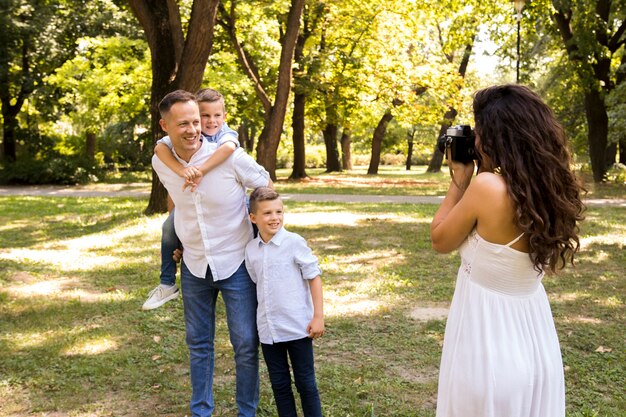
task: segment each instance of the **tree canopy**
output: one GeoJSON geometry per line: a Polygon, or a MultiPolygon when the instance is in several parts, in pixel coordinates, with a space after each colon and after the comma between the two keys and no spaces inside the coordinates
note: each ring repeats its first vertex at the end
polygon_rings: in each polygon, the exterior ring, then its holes
{"type": "MultiPolygon", "coordinates": [[[[149,163],[152,144],[163,134],[158,127],[157,104],[166,93],[178,88],[194,91],[205,85],[221,90],[226,99],[229,125],[239,131],[241,144],[275,177],[277,167],[293,166],[292,179],[306,177],[306,166],[323,164],[329,172],[351,168],[354,154],[368,161],[371,173],[376,173],[382,154],[404,152],[409,169],[416,149],[430,161],[432,170],[438,170],[443,162],[434,145],[439,132],[453,123],[471,123],[471,94],[480,87],[494,83],[515,82],[515,67],[519,61],[521,82],[536,90],[550,103],[569,134],[577,160],[590,167],[595,181],[601,181],[614,161],[626,162],[624,124],[626,108],[626,8],[621,2],[606,0],[526,1],[519,20],[511,3],[493,1],[371,0],[355,1],[283,0],[224,1],[212,0],[130,0],[64,1],[12,0],[2,3],[0,55],[0,101],[2,105],[2,161],[5,180],[12,164],[37,162],[44,165],[49,158],[77,158],[77,166],[93,173],[114,165],[143,170],[149,163]],[[485,73],[485,49],[499,62],[495,70],[485,73]],[[517,24],[520,36],[519,57],[516,48],[517,24]]],[[[155,175],[148,213],[165,210],[165,192],[155,175]]]]}

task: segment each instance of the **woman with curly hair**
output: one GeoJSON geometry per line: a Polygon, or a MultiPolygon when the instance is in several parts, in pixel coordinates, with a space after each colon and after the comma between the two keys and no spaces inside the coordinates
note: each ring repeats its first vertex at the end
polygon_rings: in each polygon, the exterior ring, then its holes
{"type": "Polygon", "coordinates": [[[461,262],[445,332],[438,388],[437,417],[548,417],[565,416],[564,374],[558,338],[542,279],[545,269],[554,272],[571,262],[579,247],[578,228],[584,209],[580,196],[582,189],[570,167],[571,160],[565,134],[550,108],[532,91],[521,85],[501,85],[480,90],[474,95],[475,145],[480,160],[478,173],[473,181],[474,163],[465,164],[448,160],[454,175],[449,189],[431,224],[432,245],[437,252],[447,253],[459,248],[461,262]]]}

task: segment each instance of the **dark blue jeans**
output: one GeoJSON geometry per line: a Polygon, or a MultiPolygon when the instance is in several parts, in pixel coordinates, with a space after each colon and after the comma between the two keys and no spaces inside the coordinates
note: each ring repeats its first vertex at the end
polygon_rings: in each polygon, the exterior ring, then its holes
{"type": "Polygon", "coordinates": [[[177,264],[172,258],[174,250],[182,248],[182,246],[176,234],[174,223],[174,211],[173,209],[162,225],[161,254],[161,264],[160,283],[164,285],[174,285],[176,281],[177,264]]]}
{"type": "Polygon", "coordinates": [[[303,411],[305,417],[322,417],[321,404],[315,378],[313,347],[312,339],[308,338],[272,344],[261,344],[264,357],[267,367],[279,417],[297,417],[296,407],[291,385],[291,378],[288,357],[291,363],[296,387],[299,394],[303,411]]]}
{"type": "Polygon", "coordinates": [[[214,281],[209,268],[204,279],[193,276],[182,260],[181,266],[181,279],[186,331],[186,341],[190,354],[190,368],[192,391],[190,406],[193,417],[211,417],[214,408],[213,389],[215,318],[217,295],[221,292],[226,309],[227,324],[234,353],[236,376],[236,402],[239,410],[238,417],[255,417],[259,398],[259,380],[258,337],[256,323],[256,286],[249,277],[244,262],[232,276],[224,280],[214,281]]]}

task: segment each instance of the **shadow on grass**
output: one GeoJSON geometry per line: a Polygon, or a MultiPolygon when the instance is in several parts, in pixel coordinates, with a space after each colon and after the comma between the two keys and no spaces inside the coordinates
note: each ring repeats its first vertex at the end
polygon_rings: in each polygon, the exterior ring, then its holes
{"type": "MultiPolygon", "coordinates": [[[[144,231],[132,222],[143,206],[112,199],[106,209],[59,198],[57,210],[48,215],[83,216],[83,210],[103,224],[79,230],[74,222],[44,230],[48,240],[62,248],[65,241],[91,233],[116,232],[122,222],[134,234],[102,246],[88,240],[79,253],[90,258],[95,266],[28,260],[19,264],[0,258],[0,368],[4,371],[0,385],[0,397],[8,399],[0,408],[4,414],[26,416],[52,412],[59,416],[79,414],[129,416],[186,415],[190,389],[181,300],[174,301],[148,313],[139,310],[149,290],[158,282],[158,256],[159,222],[148,223],[144,231]],[[109,210],[116,211],[117,221],[107,218],[109,210]]],[[[409,314],[414,306],[450,302],[459,261],[457,254],[437,255],[430,248],[428,221],[437,207],[358,204],[287,204],[286,228],[305,237],[321,262],[324,282],[327,334],[315,342],[317,378],[325,416],[433,416],[444,320],[417,321],[409,314]],[[330,224],[334,213],[358,213],[350,225],[330,224]],[[290,212],[321,219],[302,225],[289,223],[290,212]]],[[[598,209],[593,215],[610,225],[590,223],[583,232],[598,238],[584,248],[579,266],[544,280],[551,299],[566,366],[568,412],[575,413],[585,407],[604,416],[617,416],[624,407],[625,361],[622,347],[624,314],[623,244],[602,242],[602,237],[616,232],[611,224],[624,224],[624,215],[617,211],[598,209]]],[[[235,370],[221,301],[217,312],[215,391],[216,415],[234,415],[235,370]]],[[[41,200],[24,201],[2,217],[10,223],[19,220],[32,229],[50,227],[23,214],[43,209],[41,200]]],[[[276,415],[266,370],[262,363],[260,417],[276,415]]],[[[43,241],[37,236],[30,238],[33,246],[43,241]]]]}

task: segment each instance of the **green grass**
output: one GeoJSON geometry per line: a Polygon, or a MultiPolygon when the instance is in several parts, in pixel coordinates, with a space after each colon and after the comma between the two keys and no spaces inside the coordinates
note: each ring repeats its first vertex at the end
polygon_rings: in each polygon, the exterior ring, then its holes
{"type": "MultiPolygon", "coordinates": [[[[144,217],[145,200],[116,198],[72,198],[0,197],[0,412],[0,416],[188,416],[189,381],[181,300],[149,312],[139,310],[147,294],[158,282],[160,227],[164,216],[144,217]]],[[[436,205],[305,203],[286,202],[286,227],[305,236],[321,262],[324,283],[327,335],[315,342],[317,377],[326,417],[434,416],[438,370],[445,320],[420,321],[411,316],[416,307],[446,307],[451,299],[459,260],[457,254],[436,255],[429,245],[429,223],[436,205]]],[[[624,349],[626,241],[626,211],[622,208],[591,208],[582,227],[583,247],[577,266],[544,281],[551,300],[565,365],[568,416],[622,416],[626,405],[626,353],[624,349]]],[[[218,314],[215,381],[216,415],[234,415],[234,365],[221,303],[218,314]]],[[[276,415],[265,367],[262,363],[260,417],[276,415]]]]}
{"type": "MultiPolygon", "coordinates": [[[[325,173],[324,168],[306,169],[309,178],[297,181],[289,180],[291,169],[280,169],[276,171],[277,179],[275,183],[276,189],[282,193],[325,194],[401,195],[412,196],[437,196],[445,195],[450,181],[450,174],[445,164],[440,173],[426,173],[426,166],[414,166],[409,172],[402,166],[390,166],[382,165],[377,175],[367,175],[367,166],[356,166],[352,171],[325,173]]],[[[151,183],[150,171],[142,172],[124,172],[110,172],[102,182],[102,186],[94,183],[86,188],[96,188],[114,185],[121,190],[143,189],[148,191],[151,183]]],[[[578,172],[587,189],[587,193],[583,198],[626,198],[626,184],[606,183],[594,184],[590,174],[578,172]]]]}

